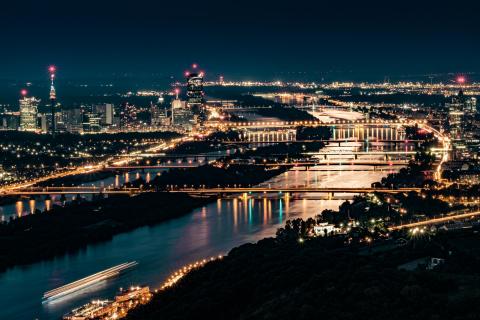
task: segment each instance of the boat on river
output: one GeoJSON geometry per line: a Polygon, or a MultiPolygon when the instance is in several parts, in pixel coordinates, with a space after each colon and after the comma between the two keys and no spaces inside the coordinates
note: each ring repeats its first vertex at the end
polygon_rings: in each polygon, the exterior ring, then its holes
{"type": "Polygon", "coordinates": [[[107,269],[86,277],[75,281],[52,290],[45,292],[43,296],[43,301],[45,302],[60,298],[75,292],[93,285],[101,281],[114,277],[118,275],[123,271],[133,267],[139,264],[135,261],[130,262],[126,262],[116,266],[107,269]]]}

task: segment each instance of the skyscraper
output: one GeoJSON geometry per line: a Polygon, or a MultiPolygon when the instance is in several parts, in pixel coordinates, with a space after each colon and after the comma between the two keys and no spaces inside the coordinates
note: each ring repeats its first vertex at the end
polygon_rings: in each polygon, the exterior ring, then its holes
{"type": "Polygon", "coordinates": [[[475,97],[471,97],[467,99],[466,99],[465,103],[465,107],[468,113],[469,112],[471,114],[476,114],[477,112],[477,98],[475,97]]]}
{"type": "Polygon", "coordinates": [[[204,102],[204,96],[203,81],[204,73],[200,71],[195,70],[197,67],[195,63],[193,66],[194,71],[186,71],[187,85],[187,104],[190,108],[197,109],[201,110],[204,102]]]}
{"type": "Polygon", "coordinates": [[[50,97],[51,111],[51,129],[52,135],[55,135],[56,127],[55,115],[56,99],[56,91],[54,85],[54,81],[56,68],[55,66],[51,66],[47,69],[49,70],[51,83],[50,90],[49,99],[50,97]]]}
{"type": "Polygon", "coordinates": [[[105,104],[105,124],[110,125],[114,124],[113,123],[114,113],[114,105],[112,104],[105,104]]]}
{"type": "Polygon", "coordinates": [[[457,96],[453,96],[451,103],[447,104],[448,110],[448,118],[450,130],[450,135],[453,140],[458,140],[462,139],[463,127],[465,100],[465,98],[462,91],[460,91],[457,96]]]}
{"type": "Polygon", "coordinates": [[[137,120],[137,112],[138,114],[137,108],[133,105],[128,103],[124,103],[122,106],[122,110],[120,113],[120,126],[122,130],[128,130],[133,128],[138,125],[137,120]]]}
{"type": "Polygon", "coordinates": [[[83,114],[82,109],[78,108],[73,108],[75,109],[71,109],[63,110],[62,114],[63,116],[63,122],[65,123],[65,127],[68,132],[75,133],[79,133],[83,132],[83,114]]]}
{"type": "Polygon", "coordinates": [[[175,90],[176,97],[171,103],[171,124],[174,125],[175,123],[175,115],[176,111],[174,110],[179,110],[183,108],[183,104],[181,100],[179,98],[179,93],[180,91],[177,87],[175,90]]]}
{"type": "Polygon", "coordinates": [[[113,124],[114,112],[114,105],[109,103],[105,103],[105,104],[94,105],[93,112],[100,114],[101,118],[101,124],[105,126],[109,126],[113,124]]]}
{"type": "Polygon", "coordinates": [[[159,106],[156,105],[152,103],[150,107],[150,116],[151,114],[150,120],[150,124],[154,127],[158,127],[162,125],[166,116],[165,111],[160,109],[159,106]]]}
{"type": "Polygon", "coordinates": [[[101,130],[101,116],[97,113],[96,113],[91,110],[93,108],[88,108],[91,109],[83,113],[83,132],[86,133],[93,133],[100,132],[101,130]]]}
{"type": "Polygon", "coordinates": [[[27,131],[37,131],[37,125],[38,105],[40,101],[33,97],[26,97],[27,93],[26,90],[22,90],[22,94],[23,98],[19,100],[20,106],[20,129],[27,131]]]}

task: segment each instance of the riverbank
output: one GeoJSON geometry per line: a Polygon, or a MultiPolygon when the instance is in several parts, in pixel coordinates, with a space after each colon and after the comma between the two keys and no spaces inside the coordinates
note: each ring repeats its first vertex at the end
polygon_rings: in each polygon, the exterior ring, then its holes
{"type": "Polygon", "coordinates": [[[196,199],[184,194],[146,193],[133,197],[121,196],[82,202],[75,201],[65,207],[56,206],[49,211],[39,212],[0,225],[0,237],[2,244],[0,251],[0,271],[15,265],[31,263],[42,259],[46,259],[82,248],[88,244],[111,239],[113,235],[146,225],[150,225],[183,215],[195,208],[204,204],[211,199],[196,199]]]}
{"type": "MultiPolygon", "coordinates": [[[[0,235],[3,245],[0,249],[0,271],[16,265],[34,262],[80,248],[88,244],[110,239],[113,235],[145,225],[156,223],[185,214],[211,199],[196,199],[183,195],[187,198],[177,199],[177,195],[149,192],[140,196],[130,197],[115,197],[106,199],[98,198],[91,202],[83,201],[73,201],[64,207],[56,206],[48,212],[38,212],[0,224],[0,235]],[[185,206],[173,207],[169,205],[178,201],[189,204],[185,206]],[[159,216],[154,216],[153,212],[160,212],[159,216]],[[128,211],[136,213],[129,216],[128,211]],[[170,212],[166,216],[163,212],[170,212]]],[[[173,169],[158,176],[147,184],[142,178],[125,185],[148,188],[152,191],[162,191],[173,185],[201,185],[210,186],[239,184],[246,185],[256,185],[286,171],[288,167],[269,168],[262,166],[235,164],[230,164],[231,157],[223,161],[218,161],[212,164],[193,168],[181,169],[173,169]]],[[[303,151],[318,150],[325,145],[320,142],[305,146],[299,143],[279,146],[268,146],[245,152],[245,156],[261,162],[262,157],[276,149],[281,150],[285,157],[299,157],[303,151]]],[[[76,177],[75,181],[79,182],[82,177],[76,177]]]]}
{"type": "MultiPolygon", "coordinates": [[[[180,217],[115,235],[111,240],[102,241],[65,254],[24,266],[13,267],[0,274],[0,294],[4,297],[0,303],[0,318],[26,320],[34,318],[43,319],[57,319],[69,311],[94,299],[102,299],[114,296],[120,287],[126,288],[133,284],[144,284],[158,289],[174,271],[193,262],[204,258],[226,254],[233,248],[246,243],[254,243],[266,237],[274,236],[277,229],[283,226],[287,219],[301,218],[306,219],[327,209],[337,210],[342,200],[301,200],[252,196],[247,198],[223,198],[201,206],[180,217]],[[41,304],[41,296],[47,291],[105,269],[123,263],[125,259],[137,261],[138,266],[126,274],[105,283],[88,291],[70,296],[66,299],[54,304],[41,304]],[[27,289],[23,287],[24,282],[30,284],[27,289]]],[[[365,171],[288,171],[274,177],[266,182],[272,186],[305,185],[323,187],[347,187],[352,184],[362,187],[369,187],[371,183],[378,181],[388,173],[369,170],[365,171]]]]}
{"type": "MultiPolygon", "coordinates": [[[[113,235],[146,225],[150,225],[181,216],[213,200],[209,198],[193,198],[185,194],[177,194],[161,192],[148,192],[134,197],[124,196],[117,196],[104,199],[99,197],[91,201],[76,200],[64,207],[55,206],[49,211],[40,212],[22,217],[0,225],[0,238],[2,242],[0,249],[0,270],[16,265],[29,263],[79,249],[88,244],[111,239],[113,235]]],[[[256,184],[267,180],[285,171],[284,169],[267,170],[263,167],[229,166],[222,168],[211,166],[204,166],[185,170],[174,170],[162,176],[151,183],[161,189],[164,181],[189,184],[194,181],[213,180],[211,181],[242,182],[256,184]]],[[[140,180],[133,184],[139,184],[140,180]]]]}
{"type": "Polygon", "coordinates": [[[478,298],[480,244],[476,229],[455,232],[442,233],[429,237],[418,237],[401,246],[385,241],[374,244],[347,245],[345,236],[316,237],[300,242],[297,237],[288,239],[270,238],[262,240],[255,244],[247,244],[234,249],[222,259],[207,263],[203,268],[193,271],[172,287],[158,292],[149,304],[133,311],[127,318],[131,320],[168,319],[311,319],[319,318],[336,319],[458,319],[475,318],[480,308],[475,302],[478,298]],[[440,258],[441,263],[437,266],[430,266],[430,257],[440,258]]]}

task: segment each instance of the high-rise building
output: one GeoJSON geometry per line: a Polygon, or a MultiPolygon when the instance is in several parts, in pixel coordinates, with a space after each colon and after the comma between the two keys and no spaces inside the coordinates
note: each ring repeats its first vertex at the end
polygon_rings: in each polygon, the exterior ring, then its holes
{"type": "Polygon", "coordinates": [[[37,131],[37,125],[38,105],[40,101],[34,97],[26,97],[27,91],[22,91],[23,98],[19,100],[20,106],[20,129],[27,131],[37,131]]]}
{"type": "Polygon", "coordinates": [[[57,107],[55,113],[55,124],[56,132],[66,132],[66,126],[64,121],[63,112],[58,108],[59,104],[57,104],[57,107]]]}
{"type": "Polygon", "coordinates": [[[122,130],[134,128],[138,123],[137,122],[137,109],[135,106],[128,103],[126,103],[122,106],[122,110],[120,113],[120,127],[122,130]]]}
{"type": "MultiPolygon", "coordinates": [[[[57,105],[56,98],[56,91],[54,85],[54,83],[56,68],[55,66],[51,66],[47,69],[49,70],[51,83],[49,96],[51,109],[50,115],[51,119],[50,124],[52,135],[55,135],[56,127],[56,111],[55,109],[57,105]]],[[[48,132],[48,128],[47,126],[47,130],[48,132]]]]}
{"type": "Polygon", "coordinates": [[[159,107],[158,105],[152,104],[150,108],[151,121],[151,125],[155,127],[166,126],[170,125],[170,120],[167,116],[166,109],[159,107]]]}
{"type": "Polygon", "coordinates": [[[89,133],[93,133],[100,132],[101,130],[101,126],[100,121],[101,123],[101,117],[98,113],[90,112],[85,112],[83,115],[83,132],[89,133]]]}
{"type": "MultiPolygon", "coordinates": [[[[187,85],[187,104],[190,108],[195,109],[201,110],[203,106],[204,100],[204,92],[203,83],[204,73],[200,71],[200,73],[196,70],[192,71],[186,71],[187,85]]],[[[195,69],[198,67],[194,64],[193,67],[195,69]]]]}
{"type": "Polygon", "coordinates": [[[193,126],[195,123],[195,116],[191,109],[189,108],[182,108],[178,109],[174,109],[174,112],[173,125],[184,130],[188,131],[192,130],[193,126]]]}
{"type": "Polygon", "coordinates": [[[51,127],[51,114],[49,113],[41,113],[40,116],[40,128],[43,134],[48,132],[50,127],[51,127]]]}
{"type": "Polygon", "coordinates": [[[53,127],[52,122],[54,118],[55,124],[55,132],[64,132],[66,129],[63,117],[63,114],[60,112],[55,112],[53,118],[51,112],[42,112],[44,113],[39,113],[40,123],[40,129],[42,133],[47,133],[51,132],[53,133],[52,129],[53,127]]]}
{"type": "Polygon", "coordinates": [[[195,125],[196,120],[194,112],[195,112],[195,109],[191,107],[187,107],[188,104],[184,101],[180,101],[178,93],[179,93],[178,89],[175,90],[176,94],[176,98],[171,102],[171,124],[177,128],[183,130],[188,131],[192,130],[194,123],[195,125]]]}
{"type": "Polygon", "coordinates": [[[63,110],[62,114],[63,122],[64,122],[66,131],[72,133],[82,133],[83,131],[83,114],[81,109],[79,108],[73,108],[75,109],[71,109],[63,110]]]}
{"type": "Polygon", "coordinates": [[[114,113],[114,105],[112,104],[105,104],[105,124],[110,125],[114,124],[113,123],[114,113]]]}
{"type": "Polygon", "coordinates": [[[465,103],[465,107],[466,111],[472,114],[476,114],[477,112],[477,98],[475,97],[471,97],[467,99],[466,99],[465,103]]]}
{"type": "Polygon", "coordinates": [[[104,125],[109,126],[113,124],[114,112],[114,105],[112,104],[107,103],[103,104],[95,105],[93,109],[94,112],[100,114],[101,118],[101,124],[104,125]]]}
{"type": "Polygon", "coordinates": [[[192,68],[195,70],[186,72],[187,82],[187,99],[186,103],[191,112],[193,112],[194,116],[194,123],[197,124],[204,121],[207,117],[205,105],[203,84],[204,74],[202,71],[197,71],[197,66],[195,63],[192,68]]]}
{"type": "Polygon", "coordinates": [[[181,101],[179,98],[179,91],[178,87],[175,91],[176,96],[174,100],[172,100],[171,105],[171,124],[173,125],[177,124],[175,122],[176,115],[178,115],[182,113],[186,107],[185,101],[181,101]]]}
{"type": "Polygon", "coordinates": [[[458,140],[462,139],[463,126],[463,122],[465,111],[465,99],[462,91],[460,91],[457,96],[454,96],[449,104],[447,104],[448,110],[448,119],[450,130],[450,135],[453,140],[458,140]]]}
{"type": "Polygon", "coordinates": [[[3,130],[18,130],[18,129],[20,125],[20,113],[18,112],[8,112],[8,111],[0,114],[0,129],[3,130]]]}

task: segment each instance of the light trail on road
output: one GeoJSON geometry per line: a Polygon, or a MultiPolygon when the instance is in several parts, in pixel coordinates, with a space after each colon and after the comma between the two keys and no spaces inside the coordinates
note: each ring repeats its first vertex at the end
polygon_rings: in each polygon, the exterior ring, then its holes
{"type": "Polygon", "coordinates": [[[193,137],[183,137],[181,138],[173,139],[168,143],[163,141],[157,145],[148,147],[146,150],[137,150],[125,155],[117,156],[113,156],[95,164],[84,165],[67,171],[53,173],[49,175],[26,181],[1,187],[0,190],[0,194],[5,194],[20,189],[24,189],[49,180],[84,174],[89,174],[100,171],[113,162],[114,165],[125,165],[142,158],[138,155],[144,152],[150,153],[168,150],[175,147],[180,143],[193,140],[193,137]],[[119,156],[123,159],[118,160],[119,156]]]}
{"type": "Polygon", "coordinates": [[[475,212],[471,212],[453,215],[438,218],[434,218],[422,221],[411,223],[389,227],[388,229],[392,231],[397,230],[422,226],[436,224],[451,221],[451,220],[466,219],[472,218],[480,215],[480,211],[473,211],[475,212]]]}

